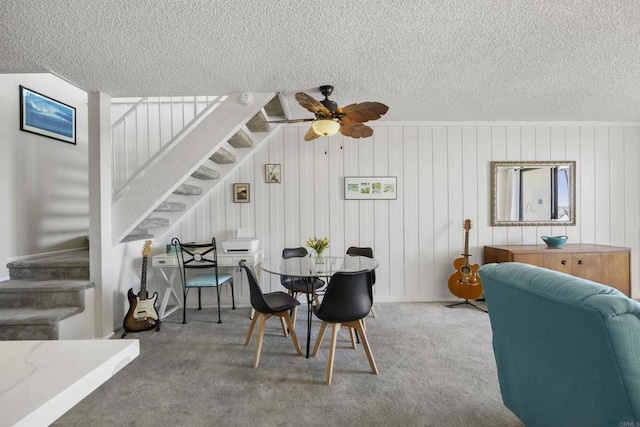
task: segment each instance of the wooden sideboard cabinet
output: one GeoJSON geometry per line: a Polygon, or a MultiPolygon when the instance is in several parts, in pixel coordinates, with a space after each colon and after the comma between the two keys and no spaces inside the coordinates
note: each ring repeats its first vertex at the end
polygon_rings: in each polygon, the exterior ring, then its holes
{"type": "Polygon", "coordinates": [[[590,244],[567,244],[559,249],[546,248],[546,245],[518,245],[484,246],[484,263],[515,262],[525,263],[562,272],[604,284],[615,288],[630,297],[631,284],[630,261],[630,248],[590,244]]]}

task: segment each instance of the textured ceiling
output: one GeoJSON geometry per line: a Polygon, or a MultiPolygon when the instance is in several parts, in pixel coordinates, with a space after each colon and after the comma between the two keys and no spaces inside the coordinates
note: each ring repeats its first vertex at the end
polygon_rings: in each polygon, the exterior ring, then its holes
{"type": "Polygon", "coordinates": [[[216,95],[234,92],[281,92],[290,118],[310,116],[294,102],[293,94],[302,90],[319,98],[318,85],[335,85],[333,98],[340,105],[365,101],[381,101],[391,108],[383,120],[406,121],[546,120],[569,121],[640,121],[640,4],[635,0],[397,0],[389,1],[349,0],[299,1],[213,0],[2,0],[0,7],[0,72],[50,71],[89,91],[102,91],[114,97],[156,95],[216,95]]]}

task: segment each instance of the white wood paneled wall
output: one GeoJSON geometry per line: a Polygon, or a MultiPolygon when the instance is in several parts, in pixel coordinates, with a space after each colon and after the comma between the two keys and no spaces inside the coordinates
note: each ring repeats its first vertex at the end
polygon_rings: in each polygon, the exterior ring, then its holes
{"type": "MultiPolygon", "coordinates": [[[[640,215],[640,124],[483,123],[376,124],[372,139],[356,140],[339,136],[303,142],[306,126],[283,126],[230,176],[157,243],[163,245],[176,235],[183,240],[208,240],[213,235],[220,240],[234,236],[237,228],[252,228],[265,250],[265,257],[278,257],[284,247],[303,246],[308,236],[328,236],[331,241],[329,254],[341,255],[350,246],[372,246],[379,263],[374,299],[379,302],[436,301],[456,299],[448,292],[447,279],[453,272],[452,261],[462,253],[464,240],[463,221],[468,217],[473,223],[470,238],[471,262],[482,263],[482,245],[499,244],[541,244],[541,235],[568,235],[570,243],[595,243],[632,247],[633,295],[640,296],[639,280],[640,228],[636,224],[640,215]],[[575,160],[577,164],[577,225],[568,227],[490,227],[490,164],[491,160],[575,160]],[[398,181],[398,200],[344,201],[343,176],[396,176],[398,181]],[[247,204],[232,203],[232,182],[251,183],[251,201],[247,204]],[[282,184],[268,184],[264,182],[265,163],[281,163],[282,184]]],[[[277,277],[262,273],[264,291],[281,290],[277,277]]],[[[246,282],[238,292],[241,301],[248,301],[246,282]]]]}

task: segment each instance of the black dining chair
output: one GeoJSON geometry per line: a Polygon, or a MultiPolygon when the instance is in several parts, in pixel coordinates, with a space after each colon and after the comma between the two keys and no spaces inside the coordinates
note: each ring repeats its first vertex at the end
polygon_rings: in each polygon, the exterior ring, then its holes
{"type": "Polygon", "coordinates": [[[373,302],[372,287],[372,275],[371,271],[352,272],[337,272],[331,277],[322,301],[321,305],[314,305],[313,310],[315,314],[322,322],[319,333],[312,355],[316,356],[328,325],[332,323],[332,333],[325,384],[329,385],[332,379],[337,333],[342,326],[355,329],[359,334],[373,374],[377,375],[378,371],[369,344],[362,321],[369,313],[373,302]]]}
{"type": "MultiPolygon", "coordinates": [[[[373,249],[369,247],[360,247],[352,246],[347,249],[346,253],[347,255],[362,256],[374,259],[373,249]]],[[[375,270],[372,270],[372,285],[375,285],[376,279],[375,270]]],[[[371,306],[371,314],[374,318],[378,317],[375,310],[375,307],[371,306]]]]}
{"type": "Polygon", "coordinates": [[[289,312],[293,308],[301,303],[292,296],[284,292],[278,291],[264,294],[261,289],[253,271],[247,267],[245,263],[241,262],[241,266],[247,274],[250,292],[250,301],[255,313],[251,322],[245,343],[245,347],[249,345],[256,324],[259,318],[260,323],[253,365],[255,369],[259,364],[262,345],[266,322],[270,317],[275,316],[279,317],[286,322],[286,327],[282,327],[285,337],[288,335],[287,328],[291,335],[298,357],[303,355],[289,312]]]}
{"type": "MultiPolygon", "coordinates": [[[[318,291],[325,286],[325,282],[318,277],[310,278],[312,279],[294,277],[282,275],[280,278],[282,286],[289,290],[290,295],[297,299],[301,293],[310,293],[310,296],[319,304],[318,291]]],[[[297,248],[284,248],[282,252],[282,259],[298,258],[302,258],[309,255],[305,247],[299,247],[297,248]]],[[[297,307],[293,309],[292,318],[293,323],[295,324],[297,313],[297,307]]]]}
{"type": "Polygon", "coordinates": [[[176,249],[176,253],[182,285],[183,293],[183,324],[187,323],[186,319],[187,297],[190,289],[194,288],[198,288],[198,310],[202,310],[201,293],[202,288],[216,288],[218,315],[218,323],[221,323],[220,303],[221,285],[227,283],[231,286],[232,304],[232,309],[236,310],[233,283],[233,277],[231,274],[219,273],[218,268],[216,238],[212,238],[211,243],[183,243],[177,238],[173,238],[171,243],[176,249]],[[208,269],[210,272],[203,272],[208,269]],[[195,272],[201,272],[196,275],[195,272]]]}

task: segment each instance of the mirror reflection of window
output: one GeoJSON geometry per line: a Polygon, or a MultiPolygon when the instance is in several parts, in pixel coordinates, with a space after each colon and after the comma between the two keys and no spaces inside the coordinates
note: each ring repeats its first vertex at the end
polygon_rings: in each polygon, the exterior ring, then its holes
{"type": "Polygon", "coordinates": [[[570,171],[569,167],[559,167],[557,170],[557,214],[556,219],[561,220],[570,220],[570,171]]]}
{"type": "Polygon", "coordinates": [[[549,168],[522,168],[520,171],[521,178],[520,205],[520,210],[521,214],[519,219],[525,221],[542,221],[552,219],[552,205],[553,191],[552,182],[553,170],[549,168]]]}
{"type": "Polygon", "coordinates": [[[575,161],[555,162],[522,161],[518,162],[492,162],[492,225],[536,225],[540,224],[553,225],[561,223],[568,225],[575,225],[575,197],[573,190],[575,175],[575,161]]]}
{"type": "Polygon", "coordinates": [[[498,168],[497,172],[498,176],[498,182],[502,182],[506,185],[499,187],[497,196],[499,201],[497,208],[498,209],[497,216],[500,220],[516,221],[520,220],[520,168],[498,168]]]}

